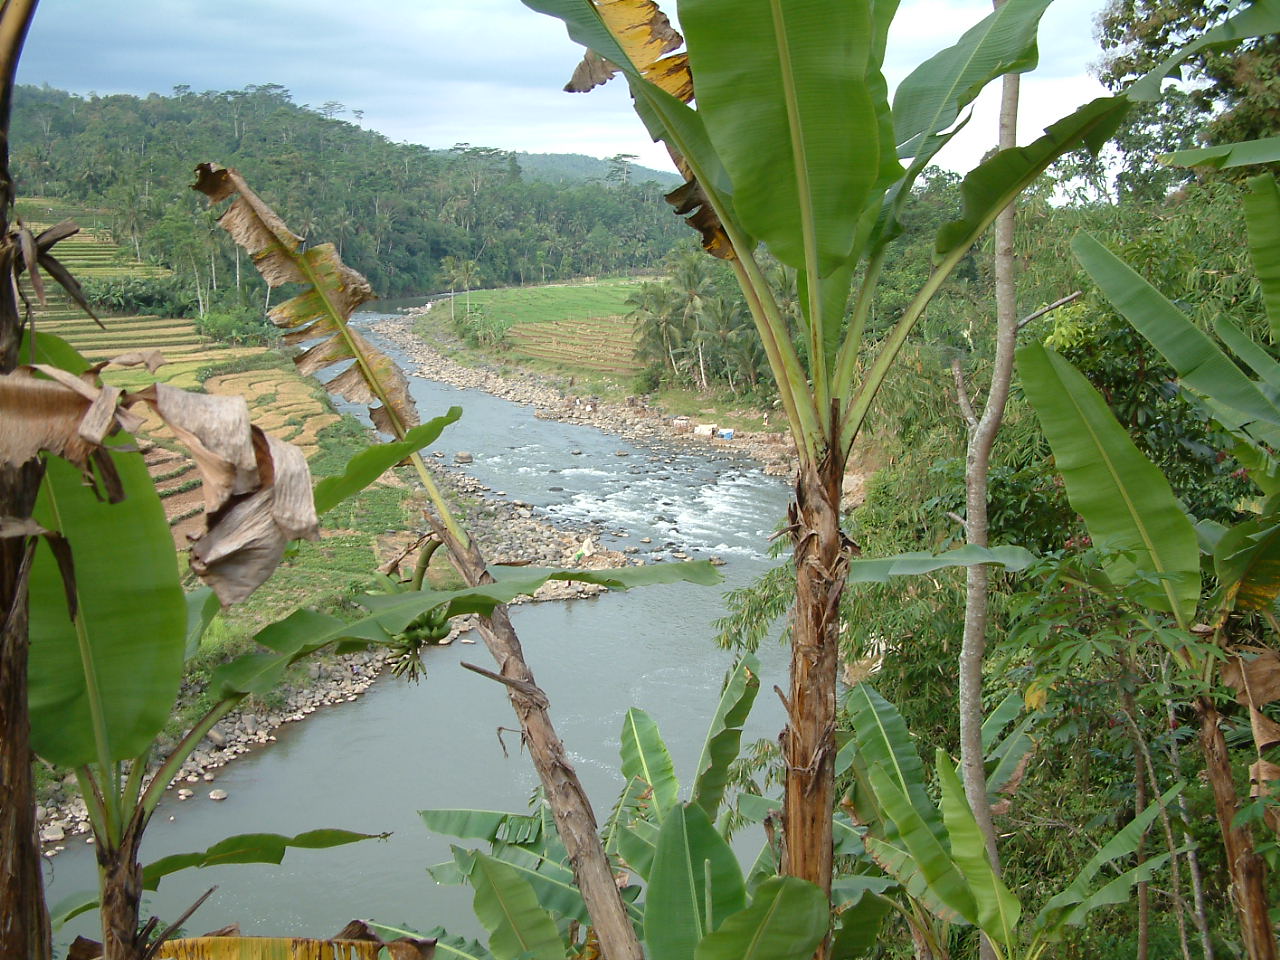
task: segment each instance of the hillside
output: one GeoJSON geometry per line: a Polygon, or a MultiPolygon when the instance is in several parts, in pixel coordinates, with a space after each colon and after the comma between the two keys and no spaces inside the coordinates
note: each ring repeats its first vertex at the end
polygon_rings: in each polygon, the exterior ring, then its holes
{"type": "Polygon", "coordinates": [[[528,157],[529,174],[514,153],[462,144],[445,151],[392,142],[378,133],[294,103],[288,91],[277,85],[253,85],[237,91],[195,93],[179,87],[172,96],[79,96],[48,88],[17,87],[13,110],[12,161],[19,192],[95,207],[101,228],[141,258],[166,265],[189,289],[224,293],[234,283],[239,303],[261,302],[253,271],[239,269],[230,243],[215,230],[189,186],[196,163],[211,160],[237,168],[298,234],[336,243],[345,261],[368,277],[380,296],[414,295],[447,288],[442,261],[474,262],[480,286],[520,284],[651,269],[688,230],[671,212],[641,167],[631,170],[631,183],[599,183],[609,161],[572,157],[528,157]]]}
{"type": "MultiPolygon", "coordinates": [[[[609,180],[613,165],[609,159],[603,159],[580,154],[540,154],[517,152],[516,157],[525,179],[554,183],[577,183],[609,180]]],[[[650,181],[657,182],[665,191],[673,189],[682,183],[682,178],[672,171],[663,171],[631,163],[629,176],[631,184],[640,184],[650,181]]]]}

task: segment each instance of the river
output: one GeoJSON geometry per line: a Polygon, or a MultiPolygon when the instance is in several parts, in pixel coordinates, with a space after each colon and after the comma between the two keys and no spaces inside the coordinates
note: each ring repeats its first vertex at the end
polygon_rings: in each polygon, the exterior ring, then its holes
{"type": "MultiPolygon", "coordinates": [[[[355,917],[477,935],[468,889],[435,885],[424,868],[449,858],[449,839],[430,835],[416,814],[425,807],[473,807],[522,811],[537,783],[502,687],[459,666],[459,660],[491,665],[483,645],[456,644],[427,651],[427,678],[415,685],[385,673],[358,701],[327,709],[277,731],[278,741],[227,766],[190,801],[166,797],[146,834],[141,861],[206,847],[231,834],[260,831],[290,834],[321,827],[339,827],[394,836],[324,851],[289,851],[281,865],[237,865],[186,871],[167,878],[149,900],[149,910],[171,920],[211,885],[219,888],[187,925],[192,934],[237,921],[246,934],[330,936],[355,917]],[[220,804],[203,798],[216,785],[229,794],[220,804]]],[[[468,473],[553,519],[602,526],[604,545],[669,558],[675,552],[726,559],[722,589],[676,584],[561,603],[514,606],[512,616],[537,679],[551,697],[553,719],[602,820],[620,789],[619,730],[628,707],[641,706],[657,720],[687,787],[731,656],[711,643],[712,621],[723,613],[721,591],[750,582],[775,562],[767,557],[767,542],[790,498],[787,484],[732,456],[646,448],[594,428],[537,419],[531,407],[413,376],[412,392],[424,419],[457,404],[465,412],[432,449],[473,453],[468,473]]],[[[748,739],[777,736],[783,717],[772,685],[786,686],[784,653],[773,646],[762,651],[761,692],[748,727],[748,739]]],[[[95,885],[92,847],[72,837],[66,851],[47,863],[50,903],[95,885]]],[[[63,945],[79,932],[97,938],[95,913],[73,922],[57,938],[63,945]]],[[[755,855],[759,837],[742,837],[743,857],[755,855]]],[[[415,365],[384,342],[382,346],[411,371],[415,365]]],[[[357,314],[362,327],[384,315],[357,314]]]]}

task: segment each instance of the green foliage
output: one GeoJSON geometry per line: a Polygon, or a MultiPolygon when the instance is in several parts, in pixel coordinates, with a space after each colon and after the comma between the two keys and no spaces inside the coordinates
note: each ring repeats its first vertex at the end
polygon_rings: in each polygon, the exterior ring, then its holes
{"type": "Polygon", "coordinates": [[[258,308],[243,306],[210,310],[196,320],[195,326],[198,332],[213,339],[237,345],[263,345],[275,338],[275,331],[258,308]]]}
{"type": "Polygon", "coordinates": [[[473,262],[489,283],[512,285],[647,269],[666,253],[682,228],[659,201],[661,190],[649,182],[610,184],[526,180],[513,153],[461,143],[448,151],[397,143],[338,116],[295,104],[285,87],[265,83],[238,90],[196,93],[181,87],[170,96],[79,96],[47,88],[17,87],[11,136],[15,179],[40,196],[91,201],[109,207],[112,232],[118,241],[172,268],[190,306],[212,289],[243,288],[260,304],[263,288],[244,262],[218,240],[213,223],[199,211],[188,188],[193,157],[211,157],[241,170],[265,199],[300,233],[334,239],[345,262],[366,276],[382,295],[409,295],[450,288],[439,267],[446,256],[473,262]]]}
{"type": "Polygon", "coordinates": [[[127,496],[116,505],[101,500],[70,464],[56,458],[49,461],[36,514],[38,522],[66,538],[73,556],[76,609],[68,612],[61,569],[47,547],[40,548],[30,581],[32,655],[28,673],[33,748],[48,760],[69,769],[96,762],[106,767],[145,753],[177,695],[182,674],[187,614],[167,520],[140,453],[111,454],[127,496]],[[119,537],[120,529],[131,529],[133,536],[119,537]]]}
{"type": "Polygon", "coordinates": [[[190,316],[195,313],[197,301],[193,290],[179,278],[171,276],[148,277],[127,275],[111,277],[86,277],[82,282],[82,288],[91,304],[105,311],[126,314],[151,314],[180,317],[190,316]]]}
{"type": "Polygon", "coordinates": [[[1162,474],[1139,452],[1092,386],[1058,355],[1036,344],[1020,348],[1018,360],[1022,381],[1041,419],[1073,505],[1083,516],[1098,547],[1114,557],[1105,569],[1115,583],[1127,587],[1146,580],[1142,600],[1153,608],[1173,613],[1180,623],[1189,625],[1200,597],[1199,552],[1195,531],[1162,474]]]}

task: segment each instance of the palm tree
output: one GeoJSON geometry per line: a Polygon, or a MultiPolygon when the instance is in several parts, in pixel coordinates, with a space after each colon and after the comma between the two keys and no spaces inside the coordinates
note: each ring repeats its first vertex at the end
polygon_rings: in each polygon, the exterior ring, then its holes
{"type": "Polygon", "coordinates": [[[635,332],[638,356],[644,361],[661,363],[673,379],[677,376],[676,348],[681,338],[681,304],[674,289],[666,282],[650,282],[643,283],[624,301],[631,309],[627,316],[636,321],[635,332]]]}

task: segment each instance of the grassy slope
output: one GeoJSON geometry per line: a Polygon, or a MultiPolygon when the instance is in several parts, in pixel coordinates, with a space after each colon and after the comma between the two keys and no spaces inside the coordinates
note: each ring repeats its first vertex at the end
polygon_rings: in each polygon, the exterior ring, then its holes
{"type": "MultiPolygon", "coordinates": [[[[635,357],[634,322],[626,318],[626,299],[640,282],[632,279],[610,279],[583,283],[470,291],[471,308],[483,310],[486,318],[507,331],[507,349],[483,349],[464,346],[451,336],[449,303],[441,303],[417,324],[417,333],[463,362],[469,357],[484,358],[505,369],[522,368],[541,374],[571,392],[619,402],[636,391],[632,381],[643,365],[635,357]]],[[[702,394],[689,387],[664,387],[651,396],[651,402],[672,415],[684,415],[744,430],[756,431],[770,428],[765,413],[727,392],[702,394]]],[[[466,294],[458,293],[454,311],[464,310],[466,294]]]]}

